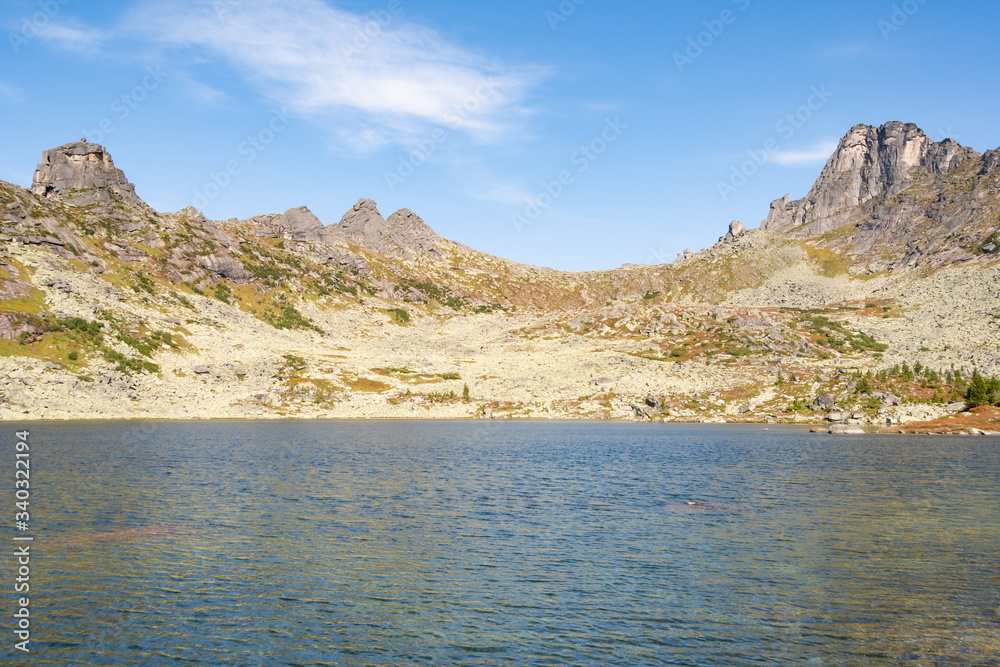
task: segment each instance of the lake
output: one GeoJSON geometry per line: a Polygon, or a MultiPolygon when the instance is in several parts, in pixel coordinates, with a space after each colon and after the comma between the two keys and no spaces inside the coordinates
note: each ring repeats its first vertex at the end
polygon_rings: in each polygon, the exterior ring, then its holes
{"type": "Polygon", "coordinates": [[[30,429],[32,484],[31,656],[13,651],[13,558],[4,559],[3,654],[15,665],[111,665],[1000,665],[1000,439],[892,435],[835,437],[789,427],[498,421],[345,421],[7,423],[3,486],[12,525],[15,430],[30,429]]]}

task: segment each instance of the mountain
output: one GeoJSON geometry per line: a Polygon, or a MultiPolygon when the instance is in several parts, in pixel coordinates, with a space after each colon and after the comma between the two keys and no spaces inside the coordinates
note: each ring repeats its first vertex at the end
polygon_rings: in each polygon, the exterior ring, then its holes
{"type": "Polygon", "coordinates": [[[863,125],[855,126],[844,136],[808,195],[793,202],[788,195],[775,201],[760,228],[800,239],[825,238],[829,247],[852,257],[856,262],[868,262],[882,270],[924,264],[943,266],[981,255],[998,223],[998,197],[1000,193],[1000,152],[994,150],[981,154],[950,139],[934,143],[916,125],[891,122],[877,128],[863,125]]]}
{"type": "Polygon", "coordinates": [[[0,181],[0,418],[479,416],[623,418],[692,421],[815,421],[830,413],[873,423],[895,423],[955,411],[971,370],[996,373],[1000,301],[997,150],[982,154],[951,141],[933,142],[913,124],[851,127],[806,197],[777,199],[757,230],[734,220],[716,245],[667,264],[575,273],[518,264],[443,238],[408,208],[383,217],[374,200],[360,199],[336,224],[324,224],[305,206],[240,220],[212,221],[193,208],[165,214],[148,206],[102,146],[81,141],[45,151],[30,190],[0,181]]]}

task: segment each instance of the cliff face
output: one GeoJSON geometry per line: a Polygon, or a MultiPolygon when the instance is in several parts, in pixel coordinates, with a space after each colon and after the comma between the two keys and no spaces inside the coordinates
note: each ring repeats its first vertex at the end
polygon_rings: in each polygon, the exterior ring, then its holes
{"type": "Polygon", "coordinates": [[[872,272],[919,266],[940,267],[971,259],[990,246],[992,235],[997,229],[997,207],[1000,194],[1000,156],[996,150],[981,154],[950,139],[934,143],[916,125],[891,122],[877,128],[858,124],[844,136],[809,193],[802,199],[791,201],[789,196],[774,201],[761,229],[797,239],[817,239],[829,250],[852,257],[855,263],[867,264],[872,272]]]}
{"type": "Polygon", "coordinates": [[[792,234],[798,237],[816,236],[837,228],[846,223],[855,209],[881,194],[892,195],[904,189],[918,176],[946,174],[968,160],[981,160],[981,154],[950,139],[939,142],[932,141],[914,124],[891,122],[879,127],[856,125],[844,136],[809,193],[802,199],[791,201],[788,195],[773,202],[768,216],[761,229],[792,234]]]}
{"type": "Polygon", "coordinates": [[[68,144],[43,152],[42,161],[36,169],[31,190],[36,195],[50,199],[59,198],[68,203],[76,205],[99,203],[113,203],[118,200],[136,209],[148,209],[147,205],[136,195],[134,185],[128,181],[123,172],[116,168],[110,155],[102,146],[82,141],[68,144]]]}

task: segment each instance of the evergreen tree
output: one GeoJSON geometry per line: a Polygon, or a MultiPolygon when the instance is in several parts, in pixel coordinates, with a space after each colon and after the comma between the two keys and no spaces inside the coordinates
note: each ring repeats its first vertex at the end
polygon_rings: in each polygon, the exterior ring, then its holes
{"type": "Polygon", "coordinates": [[[965,396],[967,408],[971,408],[986,405],[991,405],[1000,401],[1000,379],[993,377],[988,379],[983,377],[978,371],[974,371],[967,390],[965,396]]]}

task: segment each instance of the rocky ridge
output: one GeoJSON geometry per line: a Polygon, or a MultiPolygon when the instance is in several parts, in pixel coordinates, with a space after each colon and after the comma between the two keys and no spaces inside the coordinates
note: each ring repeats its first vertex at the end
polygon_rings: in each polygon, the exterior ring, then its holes
{"type": "Polygon", "coordinates": [[[171,417],[543,416],[705,421],[813,421],[835,413],[875,424],[950,415],[940,398],[955,399],[956,383],[872,375],[873,389],[858,390],[860,375],[920,360],[927,368],[1000,370],[995,348],[1000,310],[1000,276],[991,239],[996,220],[996,151],[980,154],[951,142],[932,142],[914,126],[890,123],[880,128],[852,127],[806,199],[780,204],[758,230],[733,221],[717,245],[698,253],[687,251],[672,264],[576,274],[520,265],[441,238],[416,214],[404,208],[384,219],[373,201],[361,198],[336,225],[324,225],[305,206],[245,220],[211,221],[192,208],[169,215],[150,210],[101,146],[74,143],[46,152],[31,191],[0,182],[0,373],[0,418],[171,417]],[[905,393],[898,405],[877,397],[905,393]],[[970,295],[968,304],[948,298],[950,294],[970,295]]]}

